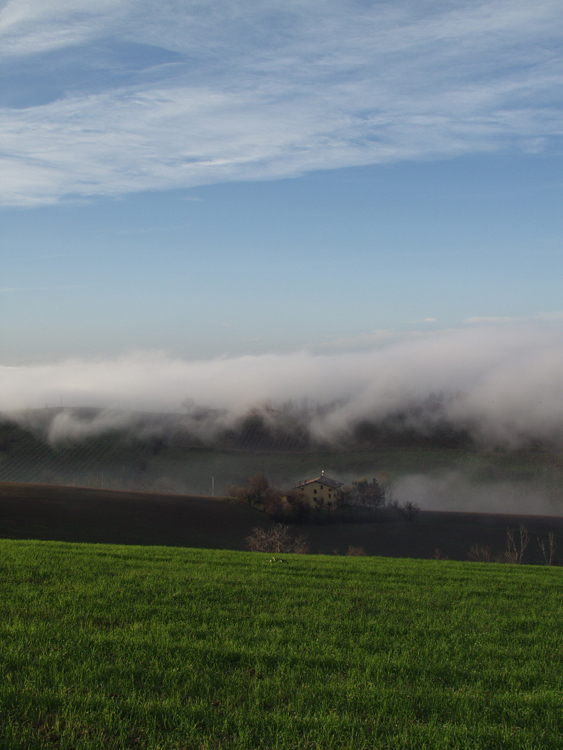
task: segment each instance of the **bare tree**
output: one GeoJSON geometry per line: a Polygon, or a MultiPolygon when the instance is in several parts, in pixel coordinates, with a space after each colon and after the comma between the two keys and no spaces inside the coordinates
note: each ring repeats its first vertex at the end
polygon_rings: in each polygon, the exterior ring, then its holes
{"type": "Polygon", "coordinates": [[[518,553],[513,528],[508,527],[506,531],[506,536],[505,549],[495,559],[496,562],[514,564],[518,562],[518,553]]]}
{"type": "Polygon", "coordinates": [[[518,563],[521,564],[523,559],[524,553],[529,543],[529,534],[525,526],[521,523],[519,526],[518,543],[518,563]]]}
{"type": "Polygon", "coordinates": [[[551,566],[554,562],[554,557],[556,546],[555,538],[554,533],[550,531],[546,540],[538,536],[537,541],[540,548],[546,565],[551,566]]]}
{"type": "Polygon", "coordinates": [[[407,501],[404,505],[402,509],[402,513],[405,519],[410,522],[414,520],[418,516],[420,509],[417,503],[411,501],[407,501]]]}
{"type": "Polygon", "coordinates": [[[520,523],[517,535],[515,530],[509,527],[507,529],[506,544],[505,549],[501,555],[497,556],[496,561],[511,564],[521,564],[524,553],[529,543],[529,535],[525,525],[520,523]]]}

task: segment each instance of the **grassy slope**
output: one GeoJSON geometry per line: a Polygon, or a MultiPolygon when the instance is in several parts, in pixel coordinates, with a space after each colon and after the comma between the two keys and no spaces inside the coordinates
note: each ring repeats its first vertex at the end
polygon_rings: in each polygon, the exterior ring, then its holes
{"type": "Polygon", "coordinates": [[[563,729],[563,675],[561,649],[563,630],[563,570],[554,568],[384,559],[287,556],[285,563],[269,563],[267,554],[6,541],[0,543],[0,627],[1,711],[0,746],[6,750],[44,748],[175,748],[480,748],[560,748],[563,729]]]}

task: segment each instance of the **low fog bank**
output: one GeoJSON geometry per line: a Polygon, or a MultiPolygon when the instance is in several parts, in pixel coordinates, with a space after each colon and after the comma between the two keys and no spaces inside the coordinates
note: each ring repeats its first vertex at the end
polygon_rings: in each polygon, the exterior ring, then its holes
{"type": "Polygon", "coordinates": [[[523,481],[505,480],[493,482],[478,482],[458,470],[449,470],[436,475],[410,474],[400,477],[393,485],[393,497],[401,503],[414,502],[423,510],[434,511],[450,511],[484,513],[512,514],[554,516],[563,514],[563,497],[560,492],[537,481],[523,481]]]}
{"type": "Polygon", "coordinates": [[[538,445],[563,446],[563,327],[559,322],[522,325],[478,326],[410,338],[369,351],[323,355],[301,352],[189,362],[152,352],[137,353],[112,359],[72,360],[46,365],[0,367],[0,410],[23,425],[42,432],[51,443],[86,438],[112,430],[126,430],[139,437],[183,435],[206,446],[298,450],[327,447],[355,448],[391,444],[431,444],[518,447],[538,445]],[[55,407],[38,414],[37,407],[55,407]]]}
{"type": "Polygon", "coordinates": [[[436,400],[433,406],[426,404],[423,409],[414,407],[410,411],[392,413],[379,420],[366,418],[348,424],[344,430],[318,430],[318,424],[329,418],[332,411],[341,405],[313,405],[288,403],[278,406],[255,407],[240,415],[230,411],[198,407],[184,414],[151,413],[104,409],[61,407],[5,412],[0,415],[0,420],[16,423],[55,448],[112,433],[118,433],[124,438],[132,440],[158,440],[172,446],[227,450],[289,452],[374,450],[380,448],[405,448],[428,447],[441,448],[474,447],[474,441],[469,430],[453,426],[443,416],[440,402],[436,400]]]}

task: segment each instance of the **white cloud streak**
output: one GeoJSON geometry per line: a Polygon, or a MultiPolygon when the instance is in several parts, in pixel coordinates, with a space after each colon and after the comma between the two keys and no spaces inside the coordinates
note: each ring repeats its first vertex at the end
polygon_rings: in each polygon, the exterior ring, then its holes
{"type": "Polygon", "coordinates": [[[221,426],[229,424],[254,407],[287,402],[331,404],[325,412],[311,412],[309,428],[316,437],[340,439],[361,420],[379,420],[413,406],[422,408],[412,425],[420,429],[431,428],[437,416],[424,407],[435,396],[443,398],[439,415],[455,426],[469,429],[477,440],[517,447],[529,439],[560,440],[563,436],[563,327],[555,322],[531,324],[471,327],[462,330],[431,333],[418,339],[392,343],[370,351],[316,356],[307,352],[217,359],[208,361],[184,361],[153,352],[138,353],[107,360],[69,360],[53,364],[0,368],[0,410],[5,411],[52,405],[94,406],[109,409],[135,409],[180,412],[185,399],[222,412],[221,426]]]}
{"type": "Polygon", "coordinates": [[[8,0],[0,5],[0,55],[6,57],[31,55],[75,45],[82,44],[104,32],[110,24],[115,22],[125,14],[130,3],[119,0],[50,0],[46,3],[35,0],[8,0]]]}
{"type": "Polygon", "coordinates": [[[412,159],[438,158],[503,149],[543,151],[560,142],[563,130],[561,113],[563,6],[548,0],[531,4],[517,0],[455,3],[345,3],[328,0],[313,4],[295,2],[162,2],[157,7],[145,0],[95,2],[63,0],[46,5],[32,0],[10,0],[0,12],[0,62],[17,57],[40,69],[42,54],[100,42],[146,45],[177,57],[166,65],[144,65],[131,56],[129,80],[112,78],[112,65],[101,50],[94,53],[102,76],[91,75],[79,94],[71,87],[46,104],[0,109],[0,201],[8,206],[56,202],[69,195],[119,194],[138,190],[188,187],[222,181],[265,179],[297,175],[312,170],[412,159]]]}
{"type": "Polygon", "coordinates": [[[463,323],[470,325],[476,324],[480,325],[521,323],[537,321],[554,322],[563,322],[563,311],[551,311],[549,312],[539,312],[533,315],[524,317],[500,316],[473,316],[464,320],[463,323]]]}

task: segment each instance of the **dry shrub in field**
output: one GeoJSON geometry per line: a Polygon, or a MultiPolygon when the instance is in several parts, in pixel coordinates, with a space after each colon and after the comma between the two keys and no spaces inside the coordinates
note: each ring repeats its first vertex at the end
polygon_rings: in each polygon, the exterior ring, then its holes
{"type": "Polygon", "coordinates": [[[439,560],[449,560],[448,555],[445,555],[440,548],[435,548],[434,553],[432,557],[432,559],[439,560]]]}
{"type": "Polygon", "coordinates": [[[348,547],[347,554],[349,556],[366,556],[366,552],[363,546],[355,546],[351,545],[348,547]]]}
{"type": "Polygon", "coordinates": [[[248,549],[254,551],[274,553],[289,553],[293,552],[303,554],[307,554],[309,550],[308,540],[304,534],[298,534],[295,538],[287,525],[277,523],[268,528],[255,527],[252,532],[246,539],[248,549]]]}
{"type": "Polygon", "coordinates": [[[483,545],[476,543],[469,550],[467,556],[468,560],[476,562],[491,562],[492,557],[491,553],[491,549],[489,546],[483,545]]]}

